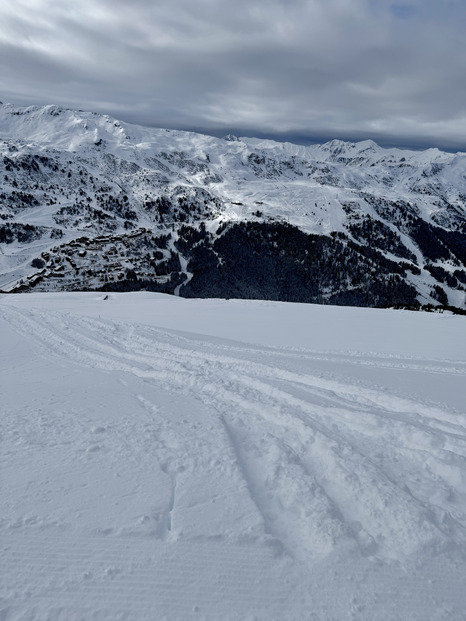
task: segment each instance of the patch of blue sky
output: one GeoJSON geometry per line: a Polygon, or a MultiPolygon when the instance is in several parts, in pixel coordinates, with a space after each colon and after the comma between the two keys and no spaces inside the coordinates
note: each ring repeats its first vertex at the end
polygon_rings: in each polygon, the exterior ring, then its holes
{"type": "Polygon", "coordinates": [[[416,7],[410,4],[400,3],[390,4],[390,10],[392,14],[396,17],[400,19],[409,19],[413,17],[417,13],[416,7]]]}

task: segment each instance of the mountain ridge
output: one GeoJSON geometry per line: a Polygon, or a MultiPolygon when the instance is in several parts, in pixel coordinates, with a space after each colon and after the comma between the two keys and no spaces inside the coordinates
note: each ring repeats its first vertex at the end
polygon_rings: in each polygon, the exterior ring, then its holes
{"type": "Polygon", "coordinates": [[[319,145],[303,146],[269,140],[228,136],[222,139],[191,132],[141,127],[91,112],[75,111],[51,105],[22,108],[3,103],[0,107],[0,288],[4,291],[39,290],[145,288],[194,297],[250,297],[376,306],[440,303],[465,308],[466,154],[429,150],[384,149],[371,140],[354,143],[335,140],[319,145]],[[236,267],[238,256],[243,256],[243,274],[236,267]]]}

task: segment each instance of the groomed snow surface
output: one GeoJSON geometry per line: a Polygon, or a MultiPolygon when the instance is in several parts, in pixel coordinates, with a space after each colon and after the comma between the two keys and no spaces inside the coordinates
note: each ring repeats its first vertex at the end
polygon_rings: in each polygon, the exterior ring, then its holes
{"type": "Polygon", "coordinates": [[[84,621],[205,619],[212,620],[441,620],[466,619],[466,320],[458,316],[248,301],[189,300],[148,293],[125,294],[67,293],[0,296],[1,441],[0,620],[84,621]]]}

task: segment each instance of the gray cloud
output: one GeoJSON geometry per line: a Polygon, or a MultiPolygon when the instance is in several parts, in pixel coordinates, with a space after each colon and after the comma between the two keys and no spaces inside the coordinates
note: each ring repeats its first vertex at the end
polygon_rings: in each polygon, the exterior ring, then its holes
{"type": "Polygon", "coordinates": [[[0,99],[20,104],[50,103],[105,112],[129,121],[158,126],[200,129],[220,133],[228,131],[277,136],[293,136],[303,140],[337,137],[354,139],[371,137],[382,142],[442,146],[466,150],[466,3],[462,0],[240,0],[81,0],[74,3],[60,0],[0,0],[0,99]]]}

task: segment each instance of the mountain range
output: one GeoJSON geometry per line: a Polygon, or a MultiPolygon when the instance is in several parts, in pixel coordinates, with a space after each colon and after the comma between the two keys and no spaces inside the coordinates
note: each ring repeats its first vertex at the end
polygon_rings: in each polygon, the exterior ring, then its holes
{"type": "Polygon", "coordinates": [[[380,147],[372,141],[353,143],[336,140],[319,145],[306,146],[230,135],[222,139],[195,133],[130,125],[105,115],[65,109],[53,105],[22,107],[0,104],[0,288],[2,292],[84,290],[121,291],[146,289],[188,297],[248,298],[358,306],[412,307],[449,306],[465,310],[466,274],[466,153],[448,153],[433,149],[418,151],[380,147]]]}

